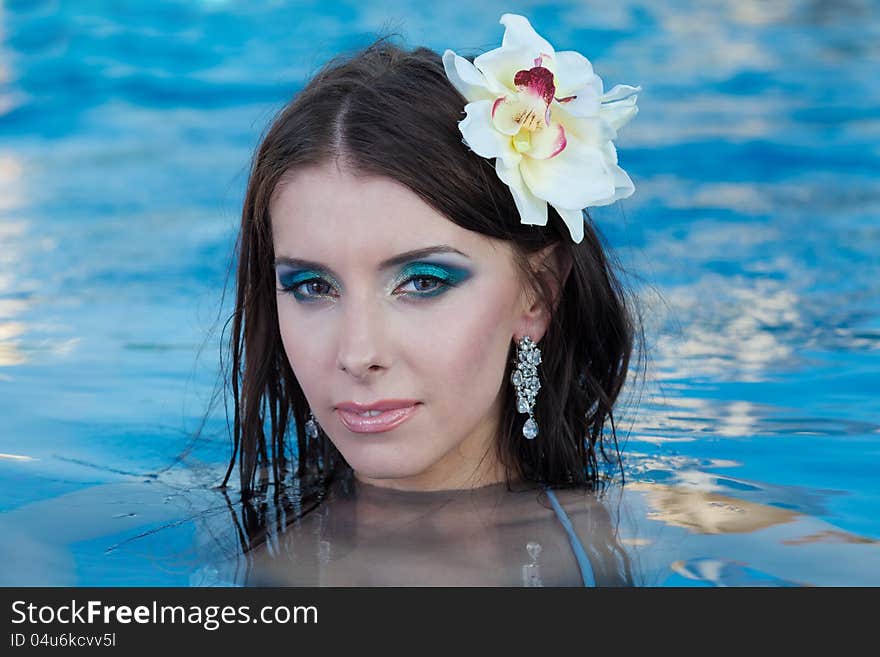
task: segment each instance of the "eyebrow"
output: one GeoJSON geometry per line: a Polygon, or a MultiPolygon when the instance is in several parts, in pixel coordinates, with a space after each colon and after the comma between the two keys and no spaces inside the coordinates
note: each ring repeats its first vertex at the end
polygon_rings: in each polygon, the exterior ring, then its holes
{"type": "MultiPolygon", "coordinates": [[[[438,245],[410,251],[402,253],[382,261],[379,266],[382,271],[392,267],[417,259],[440,253],[455,253],[463,256],[468,257],[465,253],[448,245],[438,245]]],[[[281,265],[285,265],[296,268],[311,268],[326,271],[335,277],[337,275],[330,268],[318,262],[284,256],[278,256],[275,260],[275,266],[281,265]]]]}

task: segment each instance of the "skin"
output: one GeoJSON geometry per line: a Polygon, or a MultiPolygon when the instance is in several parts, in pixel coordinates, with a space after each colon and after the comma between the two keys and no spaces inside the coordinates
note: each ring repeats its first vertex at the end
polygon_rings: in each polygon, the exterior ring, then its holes
{"type": "MultiPolygon", "coordinates": [[[[502,481],[506,475],[495,454],[503,396],[513,394],[511,382],[503,380],[509,344],[526,334],[538,342],[549,325],[549,316],[530,292],[516,269],[509,244],[457,226],[400,183],[384,177],[357,177],[335,163],[289,171],[275,189],[270,205],[275,260],[279,327],[286,355],[317,420],[363,483],[402,490],[440,490],[480,486],[502,481]],[[368,434],[351,432],[342,422],[334,407],[345,400],[367,403],[390,398],[416,399],[420,404],[412,418],[390,431],[368,434]],[[403,252],[444,244],[467,254],[440,253],[381,270],[379,263],[403,252]],[[279,261],[284,257],[321,263],[325,269],[294,267],[279,261]],[[412,278],[426,273],[443,276],[451,286],[430,278],[412,278]]],[[[551,255],[545,251],[533,255],[533,265],[551,255]]],[[[561,266],[554,253],[551,267],[561,266]]]]}

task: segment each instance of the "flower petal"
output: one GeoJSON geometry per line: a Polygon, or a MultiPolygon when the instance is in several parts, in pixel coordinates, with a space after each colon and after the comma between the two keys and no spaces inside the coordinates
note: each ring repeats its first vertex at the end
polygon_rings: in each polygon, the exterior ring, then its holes
{"type": "Polygon", "coordinates": [[[514,47],[500,47],[477,56],[474,60],[474,66],[482,72],[491,90],[498,95],[503,95],[517,90],[514,82],[514,78],[517,71],[531,68],[534,64],[532,52],[528,48],[514,47]]]}
{"type": "Polygon", "coordinates": [[[510,47],[525,48],[532,52],[534,57],[545,54],[551,57],[555,57],[555,52],[552,46],[542,37],[537,34],[527,19],[523,16],[515,14],[506,13],[500,18],[500,23],[506,27],[502,42],[502,47],[510,47]]]}
{"type": "Polygon", "coordinates": [[[598,114],[604,119],[616,130],[628,123],[639,111],[636,105],[637,93],[641,90],[641,86],[635,87],[627,85],[617,85],[601,98],[601,106],[598,114]]]}
{"type": "Polygon", "coordinates": [[[514,136],[520,131],[520,124],[514,119],[522,110],[522,104],[518,102],[516,95],[499,97],[493,103],[491,111],[491,115],[494,126],[500,132],[509,136],[514,136]]]}
{"type": "Polygon", "coordinates": [[[620,101],[628,98],[642,90],[642,86],[634,86],[618,84],[602,96],[603,103],[620,101]]]}
{"type": "Polygon", "coordinates": [[[543,226],[547,224],[548,216],[547,203],[530,192],[523,182],[519,167],[515,166],[511,167],[505,165],[499,158],[496,162],[496,172],[499,177],[510,189],[520,215],[521,223],[531,225],[538,225],[543,226]]]}
{"type": "Polygon", "coordinates": [[[557,86],[556,95],[560,97],[576,94],[586,87],[592,89],[597,96],[602,95],[601,79],[595,74],[591,63],[586,57],[575,51],[562,51],[556,53],[556,82],[557,86]]]}
{"type": "Polygon", "coordinates": [[[590,203],[590,206],[601,206],[608,205],[618,200],[627,198],[634,193],[634,185],[628,174],[621,168],[617,164],[617,155],[616,150],[613,144],[609,142],[603,146],[602,150],[605,155],[608,164],[614,187],[614,191],[603,198],[598,198],[590,203]]]}
{"type": "Polygon", "coordinates": [[[453,86],[469,101],[483,100],[494,96],[484,75],[468,60],[455,54],[452,50],[446,49],[442,59],[446,74],[453,86]]]}
{"type": "Polygon", "coordinates": [[[634,192],[634,184],[627,172],[615,164],[612,168],[616,187],[614,196],[608,200],[609,204],[622,199],[630,197],[634,192]]]}
{"type": "Polygon", "coordinates": [[[560,216],[568,228],[573,241],[578,244],[583,240],[584,234],[584,226],[585,220],[582,209],[574,210],[563,209],[554,205],[554,208],[560,216]]]}
{"type": "Polygon", "coordinates": [[[605,199],[613,195],[615,190],[614,177],[609,168],[605,152],[597,146],[588,144],[568,134],[566,147],[556,156],[542,161],[525,157],[519,167],[524,181],[532,193],[554,205],[568,209],[580,209],[592,205],[598,199],[605,199]]]}
{"type": "Polygon", "coordinates": [[[477,154],[486,158],[503,158],[511,165],[518,163],[522,156],[513,149],[510,137],[498,131],[494,126],[491,117],[491,107],[494,101],[488,100],[482,100],[466,104],[465,109],[466,117],[459,124],[459,128],[468,147],[477,154]]]}
{"type": "Polygon", "coordinates": [[[614,177],[615,191],[614,197],[608,203],[631,196],[634,192],[634,185],[629,175],[622,168],[618,166],[618,158],[616,149],[613,143],[609,142],[603,146],[603,151],[606,155],[606,159],[609,163],[609,168],[614,177]]]}
{"type": "Polygon", "coordinates": [[[566,146],[566,141],[565,130],[562,124],[558,122],[553,122],[546,127],[534,131],[531,135],[531,142],[530,147],[526,154],[528,157],[536,159],[548,159],[557,156],[566,146]]]}
{"type": "Polygon", "coordinates": [[[575,116],[569,111],[568,104],[557,104],[552,105],[552,116],[554,120],[562,123],[565,127],[567,135],[573,135],[585,143],[598,146],[616,138],[618,133],[609,123],[598,115],[583,117],[575,116]]]}
{"type": "MultiPolygon", "coordinates": [[[[583,87],[572,99],[565,102],[558,102],[560,106],[564,107],[572,116],[581,117],[590,117],[597,116],[602,108],[600,97],[589,87],[583,87]]],[[[557,97],[561,97],[557,92],[557,97]]]]}

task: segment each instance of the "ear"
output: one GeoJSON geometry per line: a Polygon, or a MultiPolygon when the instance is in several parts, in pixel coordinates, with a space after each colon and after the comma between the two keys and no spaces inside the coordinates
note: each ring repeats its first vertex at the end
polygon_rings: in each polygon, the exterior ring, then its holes
{"type": "Polygon", "coordinates": [[[536,342],[543,338],[549,326],[552,313],[556,311],[562,291],[572,268],[572,260],[570,254],[561,243],[557,243],[549,246],[529,256],[529,263],[532,268],[548,287],[551,292],[551,297],[548,301],[549,311],[531,289],[524,290],[522,312],[514,339],[517,340],[527,334],[536,342]]]}

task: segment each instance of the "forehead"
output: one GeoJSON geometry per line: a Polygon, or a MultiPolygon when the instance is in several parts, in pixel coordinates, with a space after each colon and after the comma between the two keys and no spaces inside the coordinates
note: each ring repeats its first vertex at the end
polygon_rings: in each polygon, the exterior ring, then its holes
{"type": "Polygon", "coordinates": [[[300,169],[285,175],[276,188],[270,204],[273,238],[276,254],[315,258],[326,262],[371,259],[378,261],[392,254],[440,244],[448,244],[473,257],[497,257],[505,254],[503,243],[458,226],[424,201],[414,192],[391,178],[357,176],[331,163],[324,165],[300,169]]]}

